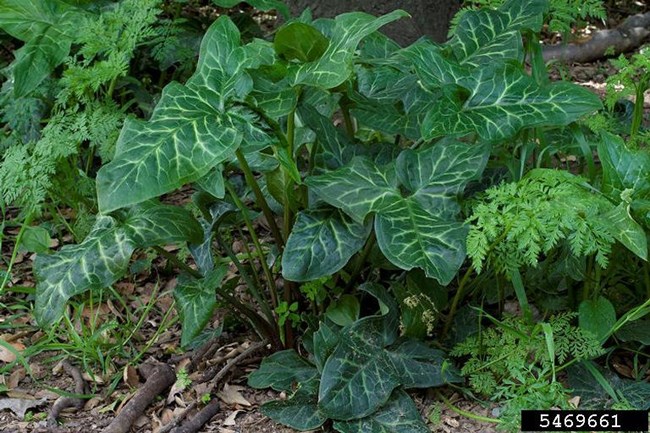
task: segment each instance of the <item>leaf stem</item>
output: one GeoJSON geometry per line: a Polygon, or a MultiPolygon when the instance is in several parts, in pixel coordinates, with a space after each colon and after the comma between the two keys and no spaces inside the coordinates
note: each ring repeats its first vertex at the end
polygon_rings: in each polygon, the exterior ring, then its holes
{"type": "Polygon", "coordinates": [[[161,255],[171,261],[175,264],[180,268],[188,273],[194,277],[198,279],[202,279],[203,275],[198,271],[192,268],[187,264],[181,260],[175,255],[170,253],[163,248],[159,246],[153,246],[153,249],[161,255]]]}
{"type": "MultiPolygon", "coordinates": [[[[226,181],[225,187],[242,214],[245,223],[248,229],[253,242],[263,271],[269,285],[269,288],[271,292],[271,299],[273,308],[276,308],[278,299],[277,289],[273,275],[268,266],[261,244],[247,212],[248,210],[241,201],[230,184],[226,181]]],[[[236,255],[233,257],[237,258],[236,255]]]]}
{"type": "Polygon", "coordinates": [[[228,256],[233,262],[241,277],[244,281],[247,287],[248,291],[258,303],[264,314],[269,322],[274,321],[273,313],[268,304],[263,298],[261,294],[260,287],[258,287],[252,279],[247,271],[238,259],[230,247],[223,239],[218,230],[215,230],[215,236],[217,241],[224,250],[228,256]]]}
{"type": "Polygon", "coordinates": [[[457,407],[439,391],[436,391],[437,397],[441,399],[445,404],[448,407],[453,411],[464,417],[475,420],[484,422],[500,424],[504,422],[499,419],[493,418],[477,415],[467,411],[461,409],[457,407]]]}
{"type": "Polygon", "coordinates": [[[630,137],[633,138],[637,135],[643,120],[644,106],[644,94],[648,87],[648,79],[642,78],[641,82],[637,83],[635,90],[635,102],[632,117],[632,121],[630,133],[630,137]]]}
{"type": "Polygon", "coordinates": [[[276,243],[281,250],[284,248],[284,239],[278,227],[273,214],[250,168],[243,154],[239,148],[235,153],[238,161],[243,172],[247,183],[251,188],[256,198],[256,202],[261,209],[270,227],[273,236],[276,243]]]}
{"type": "Polygon", "coordinates": [[[345,125],[346,131],[350,139],[354,140],[355,134],[355,129],[353,120],[350,114],[349,107],[347,103],[347,99],[342,98],[339,103],[343,117],[345,125]]]}
{"type": "Polygon", "coordinates": [[[462,293],[469,280],[471,274],[474,269],[473,264],[471,264],[463,276],[451,304],[449,313],[446,318],[445,323],[443,330],[441,339],[444,340],[447,335],[454,317],[455,316],[462,293]]]}
{"type": "Polygon", "coordinates": [[[350,278],[346,286],[346,289],[350,290],[358,278],[363,268],[363,265],[366,261],[369,255],[376,243],[376,237],[374,231],[372,231],[363,249],[357,258],[354,264],[351,274],[350,278]]]}

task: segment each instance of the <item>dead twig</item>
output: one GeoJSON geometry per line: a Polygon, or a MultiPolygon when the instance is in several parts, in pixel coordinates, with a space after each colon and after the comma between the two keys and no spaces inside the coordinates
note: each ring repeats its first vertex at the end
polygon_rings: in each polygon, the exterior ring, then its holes
{"type": "Polygon", "coordinates": [[[208,422],[217,414],[220,409],[220,404],[217,398],[213,398],[207,405],[192,418],[181,426],[175,429],[170,433],[196,433],[208,422]]]}
{"type": "Polygon", "coordinates": [[[159,363],[154,365],[148,364],[143,365],[140,369],[141,375],[147,379],[143,386],[142,386],[102,433],[127,433],[133,423],[155,399],[159,395],[166,389],[173,385],[176,379],[175,371],[166,364],[159,363]]]}

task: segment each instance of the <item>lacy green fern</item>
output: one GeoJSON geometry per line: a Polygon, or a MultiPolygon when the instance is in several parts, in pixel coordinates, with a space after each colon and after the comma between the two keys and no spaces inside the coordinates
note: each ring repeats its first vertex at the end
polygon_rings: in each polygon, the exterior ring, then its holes
{"type": "MultiPolygon", "coordinates": [[[[105,162],[112,158],[115,143],[125,117],[125,112],[114,103],[112,98],[117,80],[127,75],[136,49],[140,44],[157,36],[159,32],[155,24],[163,0],[124,0],[109,6],[100,14],[85,17],[74,42],[80,49],[68,58],[61,78],[46,80],[35,90],[35,97],[24,97],[13,99],[10,86],[3,86],[3,102],[0,117],[11,131],[0,146],[6,148],[0,163],[0,196],[4,202],[18,205],[27,211],[38,211],[47,198],[65,198],[70,191],[78,191],[91,180],[86,176],[96,154],[105,162]],[[52,99],[49,119],[42,131],[40,123],[46,111],[42,100],[52,99]]],[[[88,196],[93,196],[91,187],[88,196]]]]}
{"type": "Polygon", "coordinates": [[[471,224],[467,240],[467,251],[477,272],[481,272],[486,261],[495,266],[496,270],[505,274],[525,266],[536,266],[542,254],[546,254],[564,240],[569,244],[571,252],[576,257],[594,255],[597,263],[604,269],[608,263],[608,255],[615,240],[616,229],[607,215],[614,207],[607,199],[591,191],[585,180],[568,172],[546,169],[535,169],[517,183],[505,183],[487,190],[483,199],[473,207],[473,214],[468,220],[471,224]]]}
{"type": "Polygon", "coordinates": [[[495,401],[505,402],[500,418],[509,429],[516,427],[520,409],[561,407],[568,408],[568,392],[561,384],[553,379],[555,363],[563,364],[570,359],[592,359],[604,353],[599,341],[588,332],[570,323],[578,316],[574,313],[562,313],[549,318],[548,323],[552,332],[555,358],[551,360],[542,324],[530,324],[520,317],[508,316],[496,325],[483,330],[480,334],[470,336],[452,350],[451,356],[467,358],[461,370],[461,374],[468,378],[472,390],[495,401]]]}

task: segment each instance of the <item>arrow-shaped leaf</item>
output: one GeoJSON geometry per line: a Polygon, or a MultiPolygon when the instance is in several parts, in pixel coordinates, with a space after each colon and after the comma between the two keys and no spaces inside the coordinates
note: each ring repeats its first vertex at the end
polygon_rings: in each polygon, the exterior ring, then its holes
{"type": "Polygon", "coordinates": [[[448,92],[426,116],[422,125],[422,136],[429,139],[443,135],[476,132],[484,139],[490,140],[502,139],[513,135],[523,128],[548,125],[564,125],[601,108],[601,103],[598,97],[590,91],[569,83],[555,83],[545,86],[539,86],[533,78],[523,73],[518,65],[508,64],[476,69],[472,83],[465,79],[469,96],[462,91],[448,92]]]}
{"type": "Polygon", "coordinates": [[[335,421],[333,425],[334,429],[342,433],[429,433],[430,430],[423,421],[419,412],[412,399],[402,390],[399,389],[394,391],[387,403],[371,415],[362,419],[351,421],[335,421]]]}
{"type": "Polygon", "coordinates": [[[352,62],[356,48],[362,39],[387,24],[408,15],[405,11],[397,10],[378,18],[371,15],[359,12],[354,12],[342,14],[336,17],[332,31],[330,44],[324,54],[317,60],[299,65],[291,70],[292,81],[293,85],[300,84],[309,85],[326,89],[336,87],[345,81],[352,72],[352,62]]]}
{"type": "Polygon", "coordinates": [[[12,36],[25,42],[24,46],[15,52],[16,58],[13,71],[15,97],[25,96],[37,87],[64,59],[68,54],[77,29],[85,14],[83,10],[58,0],[25,1],[21,0],[0,0],[0,27],[12,36]]]}
{"type": "Polygon", "coordinates": [[[434,213],[424,209],[422,205],[412,198],[398,200],[389,207],[381,210],[375,218],[375,230],[379,247],[387,258],[394,264],[406,270],[416,267],[423,269],[428,277],[434,278],[444,285],[451,281],[462,264],[466,254],[465,243],[468,227],[447,217],[439,217],[434,213]]]}
{"type": "Polygon", "coordinates": [[[65,304],[71,297],[89,290],[98,290],[107,287],[123,275],[127,268],[131,255],[135,248],[135,244],[128,236],[127,231],[112,218],[107,216],[99,216],[91,232],[81,244],[65,246],[54,255],[38,255],[35,261],[34,268],[38,283],[35,306],[35,316],[41,326],[51,325],[59,319],[63,313],[65,304]]]}
{"type": "Polygon", "coordinates": [[[341,269],[355,253],[361,249],[370,231],[370,225],[359,224],[338,210],[326,209],[319,209],[300,212],[288,239],[282,259],[282,273],[285,278],[292,281],[308,281],[331,275],[341,269]]]}
{"type": "Polygon", "coordinates": [[[130,119],[126,121],[118,140],[115,158],[100,169],[97,178],[98,197],[100,209],[104,213],[158,196],[204,176],[210,169],[230,156],[242,140],[242,133],[255,139],[257,131],[242,129],[242,125],[251,124],[245,113],[225,112],[225,103],[229,98],[242,97],[250,90],[252,83],[243,68],[245,51],[239,46],[239,32],[227,17],[222,17],[213,24],[204,38],[197,70],[186,86],[174,82],[166,87],[150,121],[146,122],[130,119]]]}
{"type": "Polygon", "coordinates": [[[192,342],[193,339],[199,335],[211,318],[217,304],[216,297],[216,292],[228,270],[227,266],[223,265],[211,271],[202,279],[197,279],[184,274],[179,279],[178,284],[174,291],[174,297],[177,303],[182,322],[181,346],[185,347],[192,342]]]}

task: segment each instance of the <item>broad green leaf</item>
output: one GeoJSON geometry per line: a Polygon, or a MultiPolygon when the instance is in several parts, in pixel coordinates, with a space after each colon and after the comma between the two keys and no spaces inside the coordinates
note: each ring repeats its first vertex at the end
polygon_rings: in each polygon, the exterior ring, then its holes
{"type": "MultiPolygon", "coordinates": [[[[247,0],[246,3],[259,10],[263,11],[276,10],[282,14],[285,19],[291,16],[285,2],[281,0],[247,0]]],[[[231,8],[243,2],[239,0],[211,0],[214,4],[220,7],[227,8],[231,8]]]]}
{"type": "Polygon", "coordinates": [[[319,371],[322,371],[325,363],[340,342],[340,328],[329,321],[326,320],[321,322],[318,331],[315,332],[313,336],[314,360],[319,371]]]}
{"type": "Polygon", "coordinates": [[[226,102],[232,98],[242,98],[252,89],[252,81],[244,69],[245,63],[253,68],[255,62],[245,62],[246,51],[240,46],[240,34],[228,17],[221,17],[210,27],[202,42],[197,70],[185,86],[174,82],[165,87],[161,99],[148,122],[131,119],[126,120],[118,141],[115,158],[100,169],[97,178],[98,201],[101,211],[105,213],[158,196],[202,177],[213,167],[228,158],[245,138],[247,143],[265,139],[264,134],[252,125],[250,114],[242,110],[227,109],[226,102]]]}
{"type": "Polygon", "coordinates": [[[38,284],[36,292],[35,315],[40,326],[51,326],[62,316],[66,302],[73,296],[92,290],[100,290],[116,281],[126,272],[131,255],[135,247],[134,242],[128,237],[127,230],[122,226],[117,224],[113,218],[106,216],[99,216],[92,231],[81,244],[64,246],[54,255],[37,255],[34,268],[38,284]]]}
{"type": "Polygon", "coordinates": [[[199,222],[192,215],[188,210],[177,206],[148,203],[132,210],[132,214],[125,223],[130,237],[138,248],[171,244],[179,242],[185,242],[196,243],[200,242],[203,236],[203,232],[199,222]]]}
{"type": "Polygon", "coordinates": [[[254,102],[256,106],[264,111],[266,115],[272,118],[279,118],[287,115],[293,111],[296,106],[298,99],[298,95],[295,89],[290,87],[287,80],[274,81],[259,71],[253,77],[253,91],[249,94],[249,98],[254,102]]]}
{"type": "Polygon", "coordinates": [[[183,274],[179,279],[178,284],[174,291],[174,295],[179,311],[182,322],[181,346],[186,347],[202,332],[206,325],[212,317],[215,308],[217,304],[216,297],[216,292],[228,270],[227,266],[223,265],[208,273],[203,279],[197,279],[183,274]]]}
{"type": "Polygon", "coordinates": [[[119,208],[138,203],[163,194],[202,177],[213,167],[226,159],[241,141],[241,134],[233,128],[225,115],[218,113],[198,94],[174,82],[165,88],[160,102],[150,123],[128,118],[118,139],[118,152],[113,160],[100,169],[97,176],[98,205],[104,214],[119,208]]]}
{"type": "Polygon", "coordinates": [[[330,89],[343,83],[352,73],[352,63],[355,51],[361,40],[385,25],[400,18],[408,16],[405,11],[397,10],[377,18],[371,15],[359,12],[344,13],[335,18],[330,43],[326,51],[318,60],[297,66],[291,68],[292,84],[301,84],[330,89]]]}
{"type": "Polygon", "coordinates": [[[342,131],[335,127],[330,118],[323,115],[311,105],[304,104],[300,104],[298,110],[301,120],[311,129],[316,133],[316,138],[320,146],[320,150],[317,155],[323,160],[323,165],[330,169],[336,169],[350,161],[354,154],[354,144],[342,131]]]}
{"type": "Polygon", "coordinates": [[[632,217],[629,212],[629,204],[622,202],[604,216],[613,227],[615,229],[613,233],[614,237],[632,252],[642,259],[647,261],[648,253],[648,242],[645,231],[632,217]]]}
{"type": "Polygon", "coordinates": [[[20,249],[23,249],[29,252],[42,253],[47,252],[50,247],[51,239],[49,233],[45,228],[37,226],[27,226],[24,230],[20,245],[20,249]]]}
{"type": "Polygon", "coordinates": [[[347,326],[352,324],[359,318],[360,310],[360,305],[358,300],[354,295],[344,295],[328,307],[326,313],[326,318],[340,326],[347,326]]]}
{"type": "Polygon", "coordinates": [[[382,345],[386,346],[394,343],[399,335],[399,307],[395,299],[386,289],[382,284],[366,282],[360,285],[357,290],[368,293],[376,299],[379,303],[380,310],[376,315],[381,318],[381,323],[380,332],[382,345]]]}
{"type": "Polygon", "coordinates": [[[531,30],[538,33],[542,25],[543,15],[549,4],[543,0],[508,1],[498,10],[491,10],[487,8],[475,11],[469,11],[463,15],[449,44],[459,63],[476,66],[494,61],[509,59],[521,61],[523,53],[520,30],[531,30]]]}
{"type": "Polygon", "coordinates": [[[282,260],[282,271],[284,278],[293,281],[309,281],[334,274],[347,264],[350,258],[363,247],[371,226],[358,223],[336,209],[315,209],[303,211],[299,213],[286,245],[282,260]]]}
{"type": "Polygon", "coordinates": [[[426,116],[422,125],[422,134],[425,140],[448,134],[464,134],[475,132],[483,139],[494,140],[510,137],[522,129],[537,126],[554,125],[565,125],[602,107],[599,98],[590,91],[570,83],[555,83],[545,86],[539,86],[533,78],[523,73],[518,65],[509,63],[476,69],[472,78],[473,84],[467,80],[467,94],[459,89],[453,92],[448,92],[443,97],[426,116]]]}
{"type": "Polygon", "coordinates": [[[319,31],[314,27],[308,24],[294,21],[283,26],[277,30],[274,40],[274,47],[277,55],[289,61],[294,59],[303,62],[310,62],[318,60],[325,52],[329,44],[329,40],[319,31]]]}
{"type": "Polygon", "coordinates": [[[403,269],[407,270],[417,267],[423,269],[428,277],[434,278],[444,285],[448,284],[452,280],[465,258],[465,241],[468,231],[468,227],[462,223],[451,220],[447,217],[441,217],[428,211],[412,197],[401,198],[389,207],[381,210],[375,217],[375,231],[380,249],[391,262],[403,269]]]}
{"type": "Polygon", "coordinates": [[[214,269],[214,260],[212,248],[213,233],[212,224],[207,221],[203,218],[200,218],[199,221],[203,231],[203,240],[199,243],[189,244],[188,248],[196,264],[200,273],[205,276],[206,274],[214,269]]]}
{"type": "Polygon", "coordinates": [[[34,90],[64,59],[68,54],[77,29],[85,15],[83,10],[57,0],[26,1],[22,0],[0,0],[0,27],[12,36],[25,42],[24,46],[16,51],[16,60],[13,67],[14,87],[14,92],[17,97],[24,96],[34,90]]]}
{"type": "Polygon", "coordinates": [[[314,366],[299,355],[295,351],[290,349],[274,353],[270,356],[264,359],[259,369],[251,373],[248,378],[248,385],[258,389],[270,387],[277,391],[290,391],[295,384],[300,383],[305,383],[317,377],[318,371],[314,366]]]}
{"type": "Polygon", "coordinates": [[[579,327],[593,333],[598,340],[605,338],[616,322],[616,315],[614,307],[609,300],[601,296],[593,300],[585,300],[580,303],[579,308],[579,327]]]}
{"type": "Polygon", "coordinates": [[[424,388],[440,386],[446,383],[462,381],[461,377],[455,369],[452,364],[445,360],[444,353],[440,350],[431,348],[422,342],[410,339],[403,339],[392,346],[387,350],[389,358],[393,364],[394,370],[400,377],[400,382],[406,389],[411,388],[424,388]]]}
{"type": "Polygon", "coordinates": [[[608,133],[602,133],[598,146],[598,155],[603,168],[603,174],[602,191],[612,199],[617,201],[621,199],[621,194],[626,188],[633,191],[632,198],[650,197],[650,152],[646,149],[632,150],[628,148],[621,137],[608,133]]]}
{"type": "Polygon", "coordinates": [[[358,420],[350,421],[335,421],[333,425],[334,429],[341,433],[428,433],[431,431],[423,421],[418,410],[413,401],[404,390],[395,390],[387,403],[374,413],[367,417],[358,420]]]}
{"type": "Polygon", "coordinates": [[[616,337],[622,341],[626,342],[633,341],[639,342],[646,346],[650,346],[650,319],[643,320],[639,320],[628,323],[616,332],[616,337]]]}
{"type": "Polygon", "coordinates": [[[489,153],[485,146],[454,142],[441,142],[434,146],[417,151],[407,149],[401,152],[396,161],[397,175],[401,185],[413,193],[415,200],[419,202],[430,212],[436,214],[441,214],[449,212],[456,214],[457,207],[451,204],[449,198],[461,194],[468,182],[476,178],[483,172],[489,153]]]}
{"type": "Polygon", "coordinates": [[[278,422],[300,431],[314,430],[321,426],[327,419],[318,408],[317,395],[318,383],[317,379],[312,379],[309,383],[300,385],[300,387],[295,394],[285,400],[276,400],[265,403],[259,408],[262,414],[278,422]]]}
{"type": "Polygon", "coordinates": [[[199,187],[213,196],[213,197],[221,199],[225,197],[225,185],[223,175],[223,165],[218,165],[206,175],[198,180],[197,183],[199,187]]]}
{"type": "Polygon", "coordinates": [[[377,211],[399,200],[400,196],[397,187],[397,178],[394,167],[378,167],[366,158],[356,156],[349,164],[335,171],[319,176],[314,176],[306,179],[306,183],[319,196],[332,205],[341,209],[361,224],[368,213],[377,211]]]}
{"type": "Polygon", "coordinates": [[[483,146],[445,141],[418,151],[405,150],[398,157],[396,162],[380,168],[366,158],[356,157],[348,165],[323,175],[309,177],[306,182],[318,196],[331,205],[339,208],[358,221],[362,221],[371,212],[375,213],[375,231],[380,249],[393,264],[407,270],[417,267],[422,268],[429,277],[436,278],[443,286],[449,283],[464,260],[467,228],[455,218],[459,209],[455,200],[469,181],[476,178],[483,170],[487,159],[487,149],[483,146]]]}
{"type": "Polygon", "coordinates": [[[319,409],[329,418],[340,420],[351,420],[365,417],[373,413],[389,399],[391,393],[400,383],[393,373],[392,366],[382,347],[382,341],[380,331],[382,322],[380,317],[367,317],[358,321],[353,325],[343,330],[340,343],[325,363],[322,374],[319,392],[319,409]]]}
{"type": "Polygon", "coordinates": [[[429,348],[414,340],[403,340],[392,346],[385,347],[382,329],[385,325],[382,316],[366,317],[343,329],[339,334],[339,344],[327,360],[322,371],[319,393],[319,409],[329,418],[346,421],[370,416],[388,401],[394,389],[401,385],[409,387],[424,386],[436,386],[449,381],[456,381],[460,379],[451,366],[446,364],[440,356],[440,352],[429,348]]]}

